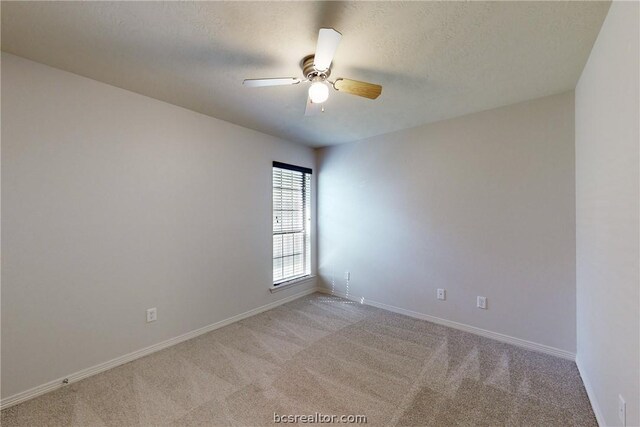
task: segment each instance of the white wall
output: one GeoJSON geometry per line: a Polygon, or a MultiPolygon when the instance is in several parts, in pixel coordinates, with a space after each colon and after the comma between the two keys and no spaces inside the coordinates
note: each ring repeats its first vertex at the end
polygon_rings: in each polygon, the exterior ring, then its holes
{"type": "Polygon", "coordinates": [[[322,149],[319,153],[319,270],[323,286],[346,292],[344,271],[351,271],[349,293],[355,296],[477,327],[571,352],[575,352],[575,248],[574,117],[573,92],[557,95],[368,139],[359,142],[322,149]],[[488,297],[488,311],[475,308],[477,295],[488,297]],[[436,288],[447,288],[446,302],[436,301],[436,288]]]}
{"type": "Polygon", "coordinates": [[[576,208],[577,230],[577,338],[578,364],[601,422],[607,425],[621,425],[617,415],[619,393],[623,395],[627,403],[627,426],[640,426],[640,357],[639,190],[639,116],[639,6],[637,2],[613,2],[576,89],[576,208]]]}
{"type": "Polygon", "coordinates": [[[89,367],[302,291],[303,286],[273,294],[268,291],[272,279],[271,196],[271,161],[275,160],[314,167],[313,150],[85,78],[2,53],[2,398],[89,367]],[[145,309],[158,307],[158,322],[145,324],[145,309]]]}

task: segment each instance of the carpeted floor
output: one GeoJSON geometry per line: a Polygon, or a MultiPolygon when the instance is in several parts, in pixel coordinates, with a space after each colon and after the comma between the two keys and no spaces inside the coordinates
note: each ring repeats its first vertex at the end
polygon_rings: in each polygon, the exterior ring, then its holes
{"type": "Polygon", "coordinates": [[[202,425],[273,425],[275,414],[365,415],[368,425],[517,425],[598,426],[574,362],[529,351],[445,327],[332,297],[314,294],[260,314],[2,411],[2,427],[59,425],[88,426],[173,425],[177,426],[202,425]]]}

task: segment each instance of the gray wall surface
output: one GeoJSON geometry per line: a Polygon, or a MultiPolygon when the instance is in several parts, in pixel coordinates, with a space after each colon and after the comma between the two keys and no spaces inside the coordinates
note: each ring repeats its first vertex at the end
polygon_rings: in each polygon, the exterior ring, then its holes
{"type": "Polygon", "coordinates": [[[272,302],[315,285],[311,283],[272,294],[272,235],[271,166],[273,160],[314,167],[314,152],[310,149],[98,82],[3,53],[2,68],[2,397],[7,397],[61,377],[272,302]],[[145,311],[153,306],[158,308],[158,321],[146,324],[145,311]]]}
{"type": "Polygon", "coordinates": [[[346,292],[345,270],[352,272],[348,290],[351,295],[477,327],[575,353],[575,249],[574,114],[573,91],[321,150],[319,154],[319,271],[323,286],[346,292]],[[488,310],[476,309],[476,296],[488,297],[488,310]],[[436,300],[436,288],[447,289],[447,301],[436,300]]]}
{"type": "Polygon", "coordinates": [[[640,426],[640,280],[639,209],[640,119],[639,96],[640,8],[638,2],[613,2],[576,89],[576,177],[577,241],[577,325],[578,361],[584,381],[592,389],[592,397],[606,425],[621,425],[618,415],[618,395],[622,395],[627,405],[627,426],[640,426]]]}

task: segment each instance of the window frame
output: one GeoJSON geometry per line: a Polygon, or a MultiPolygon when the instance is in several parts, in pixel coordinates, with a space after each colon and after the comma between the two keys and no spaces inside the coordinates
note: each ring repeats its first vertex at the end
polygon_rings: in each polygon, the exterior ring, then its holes
{"type": "Polygon", "coordinates": [[[313,276],[312,271],[312,258],[311,254],[312,250],[311,240],[312,236],[311,230],[312,214],[311,204],[312,192],[312,176],[313,172],[311,168],[304,167],[276,161],[273,161],[271,170],[272,178],[271,188],[272,210],[272,283],[271,289],[274,289],[298,282],[306,281],[313,276]],[[274,280],[274,273],[273,263],[275,253],[273,243],[275,234],[274,225],[275,199],[273,194],[275,186],[274,175],[275,168],[302,173],[302,200],[303,206],[302,210],[303,236],[303,260],[305,271],[300,275],[295,275],[280,279],[274,280]]]}

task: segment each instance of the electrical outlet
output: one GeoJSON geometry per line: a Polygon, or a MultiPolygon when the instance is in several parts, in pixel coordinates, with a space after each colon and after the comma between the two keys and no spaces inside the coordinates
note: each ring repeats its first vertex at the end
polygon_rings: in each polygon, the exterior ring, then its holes
{"type": "Polygon", "coordinates": [[[482,296],[478,296],[477,299],[477,307],[481,309],[486,309],[487,307],[487,301],[486,297],[482,296]]]}
{"type": "Polygon", "coordinates": [[[437,289],[437,299],[440,300],[445,300],[446,298],[446,293],[445,289],[439,289],[441,288],[437,289]]]}
{"type": "Polygon", "coordinates": [[[146,316],[147,322],[153,322],[157,320],[157,308],[151,308],[146,310],[146,316]]]}
{"type": "Polygon", "coordinates": [[[350,273],[349,271],[345,271],[344,275],[344,279],[346,280],[350,280],[350,273]]]}
{"type": "Polygon", "coordinates": [[[618,397],[618,416],[621,423],[622,427],[626,427],[626,403],[624,399],[620,394],[618,397]]]}

